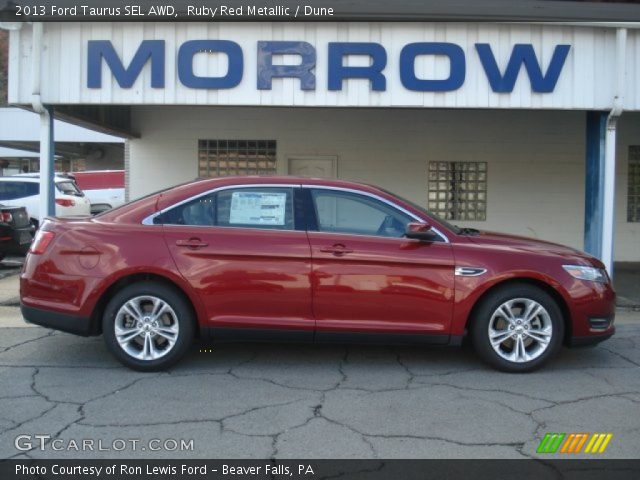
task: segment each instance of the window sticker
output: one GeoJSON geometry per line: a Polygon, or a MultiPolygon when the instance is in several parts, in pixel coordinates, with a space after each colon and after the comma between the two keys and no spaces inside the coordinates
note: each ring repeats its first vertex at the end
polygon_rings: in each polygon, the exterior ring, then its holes
{"type": "Polygon", "coordinates": [[[229,224],[256,225],[264,225],[285,226],[286,193],[244,192],[233,192],[231,202],[229,224]]]}

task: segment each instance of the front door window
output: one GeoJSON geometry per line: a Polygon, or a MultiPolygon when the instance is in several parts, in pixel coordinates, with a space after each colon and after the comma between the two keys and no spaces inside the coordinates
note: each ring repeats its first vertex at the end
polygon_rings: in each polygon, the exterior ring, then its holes
{"type": "Polygon", "coordinates": [[[413,221],[412,217],[380,201],[370,197],[353,193],[340,191],[317,189],[311,191],[316,213],[319,231],[324,232],[401,238],[404,234],[407,224],[413,221]]]}

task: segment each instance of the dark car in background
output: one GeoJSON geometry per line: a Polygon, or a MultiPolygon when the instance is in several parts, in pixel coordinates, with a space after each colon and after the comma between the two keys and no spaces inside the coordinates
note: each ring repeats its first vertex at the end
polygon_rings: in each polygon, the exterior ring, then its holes
{"type": "Polygon", "coordinates": [[[29,215],[25,207],[16,207],[0,205],[0,260],[7,256],[12,254],[23,255],[27,252],[33,239],[35,228],[31,222],[29,215]]]}

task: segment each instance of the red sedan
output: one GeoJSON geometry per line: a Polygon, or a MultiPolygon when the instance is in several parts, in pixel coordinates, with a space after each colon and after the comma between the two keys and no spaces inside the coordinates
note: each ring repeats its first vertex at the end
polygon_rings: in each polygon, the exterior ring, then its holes
{"type": "Polygon", "coordinates": [[[166,369],[186,353],[196,335],[213,341],[282,339],[313,342],[344,341],[457,345],[468,334],[481,358],[498,369],[514,372],[533,371],[555,355],[562,345],[591,345],[613,336],[615,295],[603,264],[597,258],[567,247],[527,238],[453,226],[406,200],[375,187],[343,181],[286,177],[231,177],[196,181],[156,193],[89,219],[48,218],[38,232],[21,273],[21,308],[26,321],[80,335],[103,335],[109,350],[124,364],[139,371],[166,369]]]}

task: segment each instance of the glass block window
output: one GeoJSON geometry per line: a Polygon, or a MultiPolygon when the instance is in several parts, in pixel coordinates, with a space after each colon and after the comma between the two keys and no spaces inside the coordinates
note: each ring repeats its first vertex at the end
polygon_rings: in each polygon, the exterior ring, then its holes
{"type": "Polygon", "coordinates": [[[629,146],[628,184],[627,203],[627,222],[640,222],[640,145],[629,146]]]}
{"type": "Polygon", "coordinates": [[[276,173],[276,140],[198,140],[198,167],[199,177],[219,177],[237,175],[272,175],[276,173]]]}
{"type": "Polygon", "coordinates": [[[428,163],[428,210],[448,220],[486,221],[487,192],[487,162],[451,162],[437,161],[428,163]]]}

